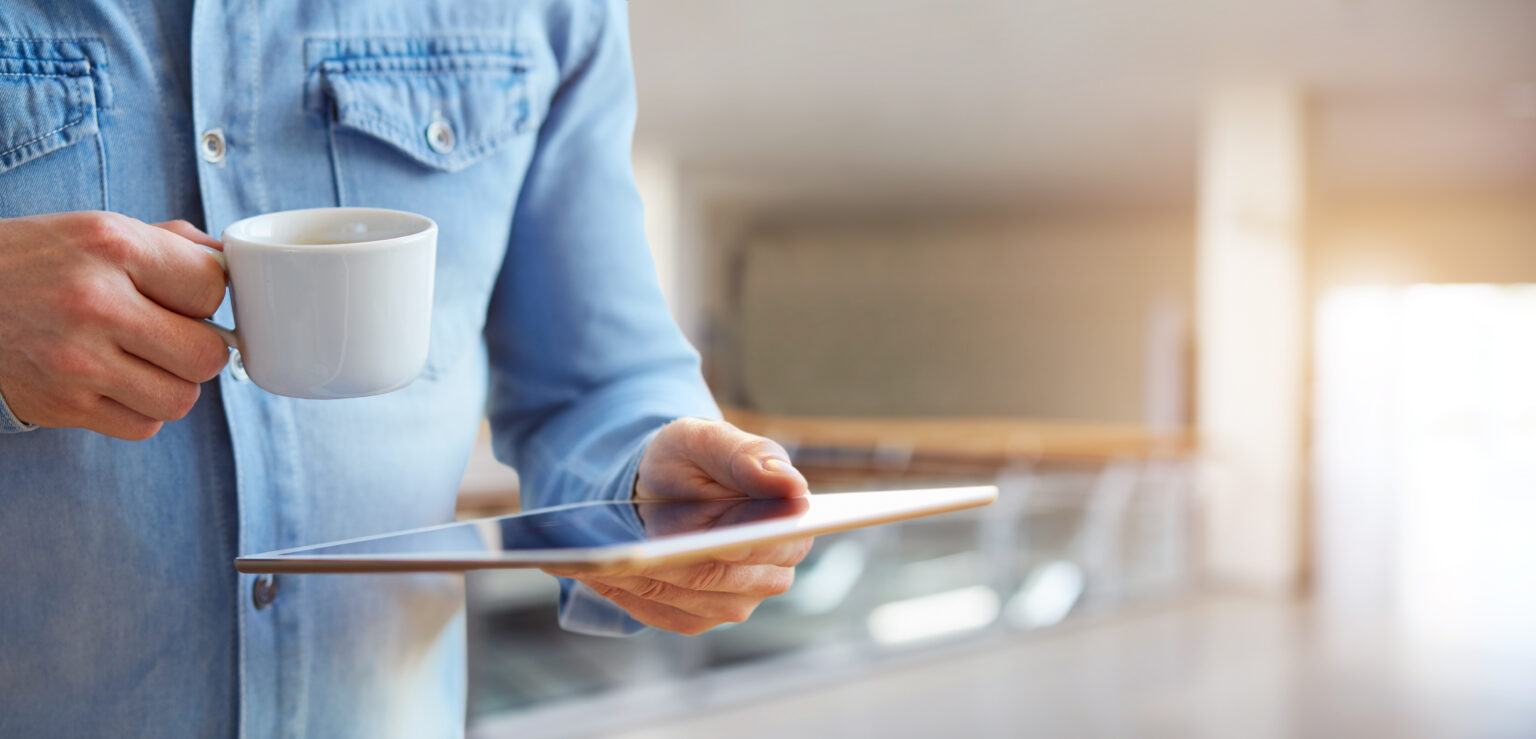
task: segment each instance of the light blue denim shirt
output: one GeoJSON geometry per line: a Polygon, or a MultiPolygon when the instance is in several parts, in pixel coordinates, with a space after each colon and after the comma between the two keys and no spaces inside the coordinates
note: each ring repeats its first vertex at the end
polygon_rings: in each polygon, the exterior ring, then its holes
{"type": "MultiPolygon", "coordinates": [[[[337,205],[395,208],[427,214],[441,226],[429,366],[417,382],[391,395],[317,402],[273,396],[247,382],[234,365],[207,386],[192,413],[146,442],[123,442],[78,429],[26,429],[0,409],[0,695],[0,736],[440,736],[461,734],[465,699],[463,579],[452,575],[280,576],[270,604],[254,577],[233,571],[236,555],[448,521],[479,418],[490,415],[497,455],[522,473],[525,507],[629,496],[640,452],[656,428],[675,417],[716,414],[691,350],[666,311],[645,241],[628,155],[635,103],[622,0],[305,0],[162,2],[22,0],[0,11],[0,217],[105,208],[151,222],[185,217],[215,235],[238,218],[274,210],[337,205]],[[199,144],[211,131],[223,135],[222,158],[199,144]]],[[[567,589],[562,617],[571,627],[629,629],[635,624],[567,589]]]]}

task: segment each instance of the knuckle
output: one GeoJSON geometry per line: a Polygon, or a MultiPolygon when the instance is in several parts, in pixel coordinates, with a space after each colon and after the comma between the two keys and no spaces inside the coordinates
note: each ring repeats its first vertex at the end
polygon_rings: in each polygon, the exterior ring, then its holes
{"type": "Polygon", "coordinates": [[[582,581],[594,592],[604,598],[612,600],[622,592],[620,589],[611,585],[597,581],[582,581]]]}
{"type": "Polygon", "coordinates": [[[172,391],[167,410],[167,417],[159,420],[166,421],[180,420],[190,413],[200,396],[201,389],[199,384],[187,382],[182,382],[172,391]]]}
{"type": "MultiPolygon", "coordinates": [[[[814,539],[809,538],[799,542],[792,551],[792,557],[795,565],[797,565],[805,559],[808,555],[813,547],[814,539]]],[[[793,574],[793,570],[791,570],[791,575],[793,574]]]]}
{"type": "Polygon", "coordinates": [[[783,454],[783,449],[779,444],[767,438],[750,434],[746,432],[737,432],[740,434],[736,447],[739,452],[751,454],[755,456],[766,454],[783,454]]]}
{"type": "Polygon", "coordinates": [[[125,423],[121,429],[111,435],[129,441],[143,441],[155,436],[163,426],[163,422],[147,420],[145,421],[134,421],[125,423]]]}
{"type": "Polygon", "coordinates": [[[731,606],[727,608],[720,614],[722,619],[725,621],[737,623],[745,622],[752,614],[755,610],[755,604],[747,605],[744,604],[731,606]]]}
{"type": "Polygon", "coordinates": [[[194,368],[198,375],[197,381],[205,382],[214,378],[221,372],[229,360],[228,346],[211,330],[206,330],[202,338],[198,339],[192,349],[194,368]]]}
{"type": "Polygon", "coordinates": [[[118,262],[126,260],[131,254],[134,244],[127,219],[121,215],[102,211],[88,213],[83,215],[80,235],[87,249],[111,261],[118,262]]]}
{"type": "Polygon", "coordinates": [[[708,561],[697,566],[688,578],[688,588],[694,590],[713,590],[722,582],[729,567],[724,563],[717,561],[708,561]]]}
{"type": "Polygon", "coordinates": [[[669,586],[665,583],[661,581],[653,579],[646,579],[639,587],[635,593],[638,597],[648,600],[654,601],[663,599],[669,593],[669,586]]]}
{"type": "Polygon", "coordinates": [[[763,589],[766,594],[770,596],[776,596],[784,594],[790,590],[794,581],[794,570],[786,568],[781,575],[776,575],[768,580],[763,589]]]}
{"type": "Polygon", "coordinates": [[[85,322],[99,322],[112,318],[117,314],[112,296],[112,286],[105,276],[97,274],[86,274],[77,276],[67,281],[63,289],[63,300],[62,313],[70,319],[85,322]]]}
{"type": "Polygon", "coordinates": [[[225,291],[225,285],[222,271],[210,259],[206,268],[207,272],[199,280],[198,293],[195,297],[195,308],[200,317],[208,317],[213,315],[224,301],[225,291]]]}
{"type": "Polygon", "coordinates": [[[675,421],[681,441],[688,447],[697,447],[707,443],[716,432],[713,423],[704,419],[690,418],[684,418],[675,421]]]}

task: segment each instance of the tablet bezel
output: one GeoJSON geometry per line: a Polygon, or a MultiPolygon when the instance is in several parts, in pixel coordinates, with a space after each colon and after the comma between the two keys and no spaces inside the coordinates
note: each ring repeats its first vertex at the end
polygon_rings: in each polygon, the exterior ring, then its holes
{"type": "MultiPolygon", "coordinates": [[[[864,517],[851,517],[804,528],[796,527],[802,516],[596,547],[486,551],[482,557],[466,558],[460,553],[427,554],[303,555],[308,550],[442,529],[450,526],[489,524],[508,518],[552,510],[547,509],[432,526],[304,546],[238,557],[234,563],[238,571],[251,574],[324,574],[435,572],[462,572],[481,569],[513,569],[555,567],[565,570],[594,571],[640,565],[662,565],[704,558],[746,547],[879,525],[984,506],[996,500],[998,490],[994,485],[812,495],[812,500],[848,495],[856,496],[928,493],[946,493],[944,500],[864,517]]],[[[556,507],[565,508],[589,505],[608,505],[610,500],[556,507]]]]}

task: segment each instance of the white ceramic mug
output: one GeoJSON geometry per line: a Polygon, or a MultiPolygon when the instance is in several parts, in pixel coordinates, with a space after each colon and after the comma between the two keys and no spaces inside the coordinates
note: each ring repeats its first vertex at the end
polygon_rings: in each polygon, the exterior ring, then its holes
{"type": "Polygon", "coordinates": [[[385,393],[406,386],[420,374],[427,360],[433,299],[437,226],[430,218],[406,212],[364,208],[321,208],[270,213],[237,221],[222,232],[223,252],[218,255],[229,279],[235,324],[233,330],[208,322],[240,356],[245,372],[258,386],[273,393],[300,398],[351,398],[385,393]]]}

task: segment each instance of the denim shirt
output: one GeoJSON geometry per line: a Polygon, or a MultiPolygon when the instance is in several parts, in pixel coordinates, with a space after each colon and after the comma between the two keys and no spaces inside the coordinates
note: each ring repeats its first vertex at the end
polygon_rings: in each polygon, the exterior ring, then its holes
{"type": "MultiPolygon", "coordinates": [[[[215,235],[238,218],[279,210],[334,205],[394,208],[426,214],[440,226],[431,347],[424,375],[402,391],[371,398],[318,401],[272,396],[245,380],[236,363],[207,385],[193,411],[146,442],[125,442],[77,429],[27,429],[0,405],[0,554],[6,586],[0,604],[0,736],[453,736],[463,732],[465,636],[461,575],[279,575],[273,590],[230,566],[236,555],[444,522],[453,517],[456,488],[483,413],[491,419],[497,455],[522,474],[524,507],[629,496],[640,454],[654,431],[672,418],[718,413],[699,375],[698,358],[667,313],[644,237],[628,152],[636,105],[621,0],[305,0],[162,2],[22,0],[0,12],[0,217],[106,208],[150,222],[185,217],[215,235]],[[200,136],[217,130],[226,142],[221,157],[199,149],[200,136]]],[[[630,630],[635,625],[605,603],[566,586],[562,621],[573,628],[630,630]]]]}

